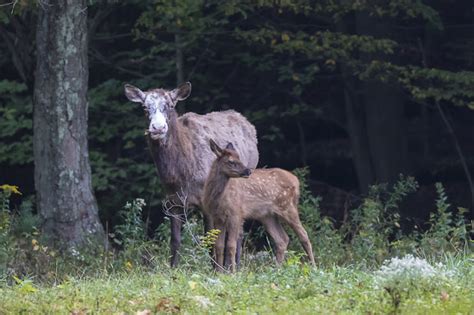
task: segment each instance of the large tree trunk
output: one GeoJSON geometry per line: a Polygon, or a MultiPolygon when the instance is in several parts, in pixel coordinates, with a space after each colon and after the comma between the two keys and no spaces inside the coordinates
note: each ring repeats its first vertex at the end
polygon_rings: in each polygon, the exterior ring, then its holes
{"type": "MultiPolygon", "coordinates": [[[[373,169],[373,176],[376,183],[392,183],[397,180],[399,174],[406,171],[406,149],[404,141],[405,125],[405,121],[403,115],[403,99],[401,93],[395,86],[376,81],[367,81],[362,83],[363,99],[365,106],[365,120],[369,152],[373,169]]],[[[391,33],[390,26],[387,22],[380,19],[370,17],[367,13],[360,12],[356,16],[356,21],[358,34],[369,35],[379,38],[391,33]]],[[[368,62],[373,59],[385,60],[394,59],[394,56],[387,56],[380,53],[374,54],[362,54],[362,58],[368,62]]]]}
{"type": "Polygon", "coordinates": [[[98,217],[98,207],[92,191],[91,172],[88,155],[87,134],[87,102],[86,98],[88,79],[87,38],[87,9],[86,0],[57,0],[50,2],[39,9],[36,40],[37,46],[37,61],[34,92],[34,142],[35,184],[38,212],[42,220],[42,232],[52,240],[64,247],[79,246],[89,239],[103,240],[104,233],[98,217]]]}

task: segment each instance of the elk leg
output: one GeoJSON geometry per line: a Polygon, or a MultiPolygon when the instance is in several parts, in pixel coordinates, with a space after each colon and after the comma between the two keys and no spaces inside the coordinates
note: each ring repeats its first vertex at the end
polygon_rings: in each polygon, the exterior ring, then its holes
{"type": "Polygon", "coordinates": [[[273,240],[275,245],[275,251],[276,261],[279,266],[283,261],[285,252],[287,248],[289,242],[289,238],[286,232],[276,217],[267,217],[260,222],[264,225],[265,229],[270,236],[273,240]]]}
{"type": "Polygon", "coordinates": [[[202,215],[203,215],[204,231],[204,235],[207,235],[207,232],[213,229],[212,218],[211,218],[205,214],[201,211],[202,215]]]}
{"type": "MultiPolygon", "coordinates": [[[[207,236],[209,231],[214,228],[213,224],[212,217],[207,215],[203,212],[201,212],[203,216],[204,230],[204,236],[207,236]]],[[[209,249],[209,254],[211,258],[214,257],[214,247],[213,247],[209,249]]],[[[211,261],[212,263],[212,258],[211,261]]]]}
{"type": "Polygon", "coordinates": [[[171,257],[171,261],[170,263],[171,267],[176,267],[178,263],[179,259],[179,251],[181,243],[181,230],[183,222],[180,214],[173,214],[170,216],[171,226],[171,237],[170,241],[171,257]]]}
{"type": "Polygon", "coordinates": [[[312,265],[315,265],[314,254],[313,256],[312,246],[309,240],[308,235],[301,222],[299,218],[298,211],[296,207],[295,208],[290,210],[290,213],[295,213],[297,214],[285,222],[294,230],[302,245],[312,265]]]}

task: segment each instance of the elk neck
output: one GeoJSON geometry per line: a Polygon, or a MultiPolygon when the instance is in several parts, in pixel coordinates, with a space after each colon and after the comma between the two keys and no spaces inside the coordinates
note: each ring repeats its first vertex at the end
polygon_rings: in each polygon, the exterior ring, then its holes
{"type": "Polygon", "coordinates": [[[213,162],[210,170],[208,178],[206,182],[205,189],[205,196],[207,205],[209,206],[212,211],[219,202],[223,194],[230,179],[222,170],[218,160],[213,162]]]}
{"type": "Polygon", "coordinates": [[[168,128],[168,134],[164,141],[156,141],[148,137],[148,142],[157,168],[160,176],[164,180],[166,184],[172,184],[179,181],[184,177],[192,178],[191,177],[194,167],[194,165],[191,142],[189,138],[188,131],[182,126],[178,120],[178,116],[175,110],[172,110],[169,115],[168,128]]]}

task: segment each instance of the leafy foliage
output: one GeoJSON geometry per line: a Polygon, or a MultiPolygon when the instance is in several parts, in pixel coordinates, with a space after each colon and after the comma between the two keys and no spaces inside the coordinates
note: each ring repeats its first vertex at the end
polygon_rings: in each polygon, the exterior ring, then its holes
{"type": "MultiPolygon", "coordinates": [[[[348,141],[351,130],[348,123],[346,92],[354,92],[353,101],[361,116],[365,116],[363,98],[370,98],[365,83],[378,82],[403,91],[403,101],[398,105],[406,110],[401,126],[410,125],[411,135],[404,140],[410,148],[426,147],[427,155],[413,172],[423,174],[422,184],[438,179],[451,170],[456,170],[458,158],[451,150],[429,106],[433,102],[458,106],[450,108],[463,134],[463,142],[469,149],[469,118],[463,123],[462,116],[469,117],[473,102],[472,46],[462,32],[450,33],[451,14],[472,5],[465,0],[450,12],[443,4],[418,1],[305,1],[186,1],[177,2],[159,1],[148,3],[136,1],[105,5],[94,1],[89,5],[90,27],[89,152],[93,173],[93,184],[100,204],[102,220],[109,226],[122,226],[119,210],[126,201],[141,196],[148,204],[134,217],[137,221],[160,211],[163,193],[142,132],[146,125],[142,109],[126,100],[123,94],[123,83],[130,82],[143,88],[174,87],[176,83],[178,51],[182,54],[182,76],[193,83],[193,95],[187,102],[178,105],[177,110],[204,113],[213,110],[233,108],[245,114],[257,127],[260,145],[261,165],[280,166],[288,169],[309,164],[314,177],[357,190],[356,184],[347,182],[356,177],[351,163],[358,146],[348,141]],[[375,35],[362,29],[358,23],[365,22],[386,22],[396,28],[375,35]]],[[[457,251],[469,245],[469,230],[463,218],[467,211],[462,208],[453,215],[440,190],[437,211],[431,215],[429,230],[408,232],[398,212],[399,201],[416,188],[416,183],[408,177],[395,184],[373,186],[361,206],[353,211],[349,220],[343,224],[321,214],[318,203],[323,196],[312,196],[307,185],[302,183],[301,214],[321,265],[366,260],[367,265],[378,264],[390,256],[416,252],[425,247],[430,254],[446,250],[457,251]]],[[[0,62],[5,77],[0,82],[0,161],[2,169],[13,173],[24,166],[33,167],[31,88],[27,82],[22,82],[6,43],[1,42],[0,62]]],[[[21,29],[23,13],[36,14],[26,2],[20,2],[12,14],[9,7],[0,8],[1,32],[10,37],[22,38],[20,30],[34,32],[34,28],[21,29]]],[[[192,234],[200,235],[202,226],[193,217],[186,224],[185,251],[199,262],[204,256],[199,248],[197,252],[192,234]]],[[[34,231],[34,202],[32,211],[21,215],[26,223],[20,229],[31,237],[25,244],[30,247],[34,231]]],[[[169,237],[168,220],[164,220],[155,233],[163,252],[169,237]]],[[[421,160],[419,156],[406,152],[412,161],[421,160]]],[[[292,242],[291,249],[298,253],[300,246],[292,242]]],[[[33,181],[30,175],[28,191],[32,191],[33,181]]],[[[302,172],[300,178],[309,176],[302,172]]]]}
{"type": "Polygon", "coordinates": [[[0,163],[5,163],[9,165],[23,165],[28,163],[32,163],[33,159],[32,144],[32,103],[31,98],[28,94],[25,84],[13,81],[3,80],[0,83],[0,115],[2,118],[0,121],[0,137],[2,144],[0,147],[0,163]]]}

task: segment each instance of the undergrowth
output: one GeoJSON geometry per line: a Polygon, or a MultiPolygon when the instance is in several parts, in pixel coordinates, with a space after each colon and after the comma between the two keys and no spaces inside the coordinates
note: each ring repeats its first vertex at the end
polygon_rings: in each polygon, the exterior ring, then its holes
{"type": "Polygon", "coordinates": [[[154,239],[148,236],[142,217],[143,199],[136,199],[126,204],[121,211],[121,221],[109,235],[109,247],[105,249],[91,242],[82,248],[73,248],[64,253],[50,247],[39,231],[39,219],[33,212],[33,202],[27,198],[18,209],[10,209],[9,202],[11,195],[19,192],[16,186],[0,185],[0,310],[0,314],[21,311],[15,303],[9,303],[7,299],[21,298],[28,305],[35,300],[46,303],[37,312],[53,310],[60,312],[72,312],[83,308],[93,312],[133,312],[143,308],[152,311],[177,312],[184,309],[189,312],[209,312],[211,305],[213,313],[251,310],[255,312],[270,312],[283,313],[298,304],[301,313],[312,313],[318,309],[325,312],[345,312],[349,311],[377,313],[396,312],[465,312],[474,308],[472,225],[465,218],[466,209],[452,207],[441,184],[436,185],[438,196],[425,230],[405,228],[399,214],[399,205],[407,195],[416,191],[418,184],[413,178],[401,176],[398,182],[391,187],[384,185],[373,186],[358,207],[352,210],[346,221],[338,225],[330,218],[321,215],[319,204],[321,197],[311,195],[306,183],[307,170],[301,169],[295,172],[301,182],[300,216],[311,239],[317,264],[315,269],[303,263],[305,257],[297,239],[290,233],[291,241],[285,264],[279,268],[275,266],[270,241],[265,252],[244,248],[241,271],[236,275],[215,274],[210,263],[209,251],[219,232],[214,230],[204,235],[199,214],[185,216],[180,266],[176,271],[169,268],[169,222],[165,221],[155,232],[154,239]],[[113,297],[123,288],[123,298],[117,299],[113,297]],[[263,302],[266,298],[275,306],[263,302]],[[153,292],[151,299],[144,298],[153,292]],[[52,299],[51,306],[45,302],[52,299]]]}

